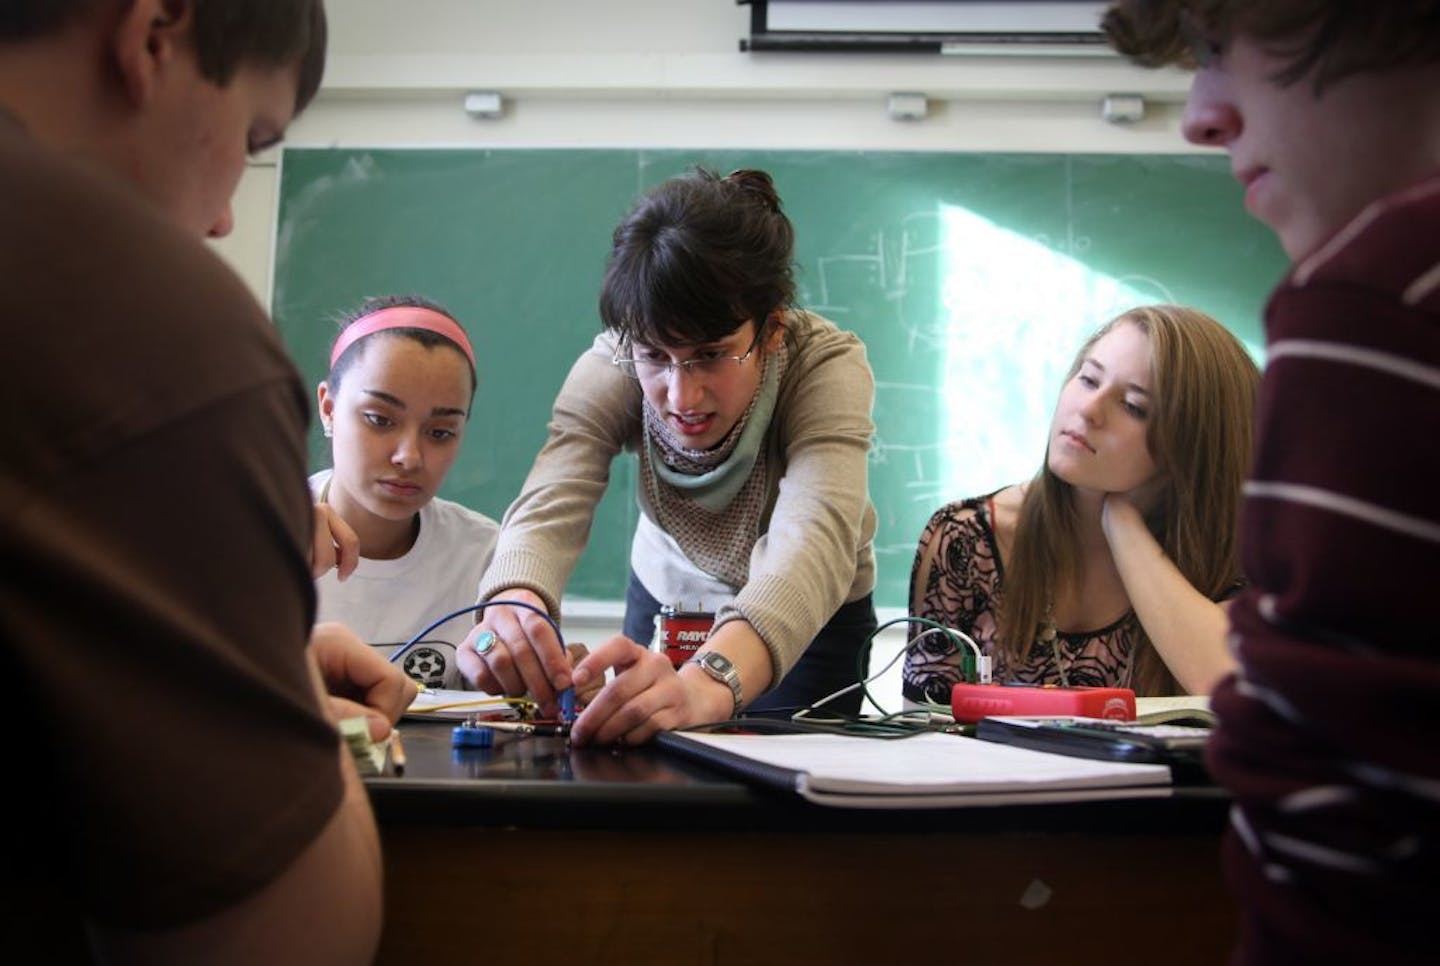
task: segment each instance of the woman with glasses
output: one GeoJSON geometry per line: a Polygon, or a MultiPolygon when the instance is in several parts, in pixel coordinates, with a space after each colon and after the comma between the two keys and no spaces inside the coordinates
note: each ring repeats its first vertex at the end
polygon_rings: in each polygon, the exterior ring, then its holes
{"type": "MultiPolygon", "coordinates": [[[[599,301],[604,331],[575,364],[555,403],[548,441],[505,519],[494,558],[480,586],[480,598],[521,601],[558,617],[562,589],[583,546],[615,458],[626,450],[638,458],[640,519],[633,540],[624,634],[607,641],[572,669],[547,622],[522,608],[490,607],[459,651],[459,665],[469,684],[487,691],[531,695],[552,714],[563,688],[585,689],[616,673],[573,724],[573,743],[640,743],[660,730],[731,718],[743,710],[788,714],[854,682],[876,620],[873,606],[875,513],[866,491],[874,381],[860,340],[794,305],[793,230],[767,173],[747,169],[723,177],[701,169],[659,185],[637,204],[616,230],[599,301]],[[665,605],[714,614],[713,629],[694,659],[676,669],[665,654],[648,650],[656,616],[665,605]]],[[[857,712],[858,692],[827,707],[857,712]]]]}

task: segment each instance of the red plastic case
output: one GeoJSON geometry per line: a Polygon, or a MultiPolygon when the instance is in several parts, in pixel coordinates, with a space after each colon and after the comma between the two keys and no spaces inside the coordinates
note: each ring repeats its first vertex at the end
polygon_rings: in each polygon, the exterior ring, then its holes
{"type": "Polygon", "coordinates": [[[1061,716],[1065,715],[1131,721],[1136,717],[1134,690],[1126,688],[1084,688],[1038,687],[959,683],[952,687],[952,713],[957,722],[974,723],[985,717],[997,715],[1022,716],[1047,715],[1061,716]]]}

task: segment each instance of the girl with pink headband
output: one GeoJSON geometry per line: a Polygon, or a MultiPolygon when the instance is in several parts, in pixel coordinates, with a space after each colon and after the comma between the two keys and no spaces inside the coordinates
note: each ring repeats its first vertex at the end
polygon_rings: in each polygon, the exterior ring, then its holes
{"type": "MultiPolygon", "coordinates": [[[[318,620],[345,622],[364,640],[388,653],[436,618],[474,603],[478,582],[493,553],[499,526],[486,515],[436,496],[460,450],[476,387],[475,353],[464,330],[444,308],[419,296],[374,297],[345,319],[332,349],[328,377],[316,386],[319,415],[326,437],[332,440],[333,468],[315,473],[309,480],[318,507],[317,566],[318,620]]],[[[428,686],[461,688],[454,650],[468,626],[454,621],[405,653],[404,671],[428,686]]]]}

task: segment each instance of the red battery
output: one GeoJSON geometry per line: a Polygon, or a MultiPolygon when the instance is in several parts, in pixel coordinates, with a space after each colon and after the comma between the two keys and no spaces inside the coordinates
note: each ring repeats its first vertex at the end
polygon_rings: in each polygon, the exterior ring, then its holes
{"type": "Polygon", "coordinates": [[[659,619],[660,645],[677,669],[691,659],[708,638],[714,619],[714,614],[679,610],[671,606],[662,606],[659,619]]]}

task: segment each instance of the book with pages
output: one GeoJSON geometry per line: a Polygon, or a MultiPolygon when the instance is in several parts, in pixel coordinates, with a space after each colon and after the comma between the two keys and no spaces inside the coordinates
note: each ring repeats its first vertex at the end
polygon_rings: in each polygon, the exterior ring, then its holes
{"type": "Polygon", "coordinates": [[[1162,797],[1171,793],[1171,771],[1164,765],[1101,761],[1044,752],[945,733],[923,733],[913,737],[885,739],[843,734],[769,734],[670,732],[656,738],[666,750],[729,772],[754,783],[791,792],[817,804],[866,808],[916,808],[1064,802],[1135,797],[1162,797]]]}

